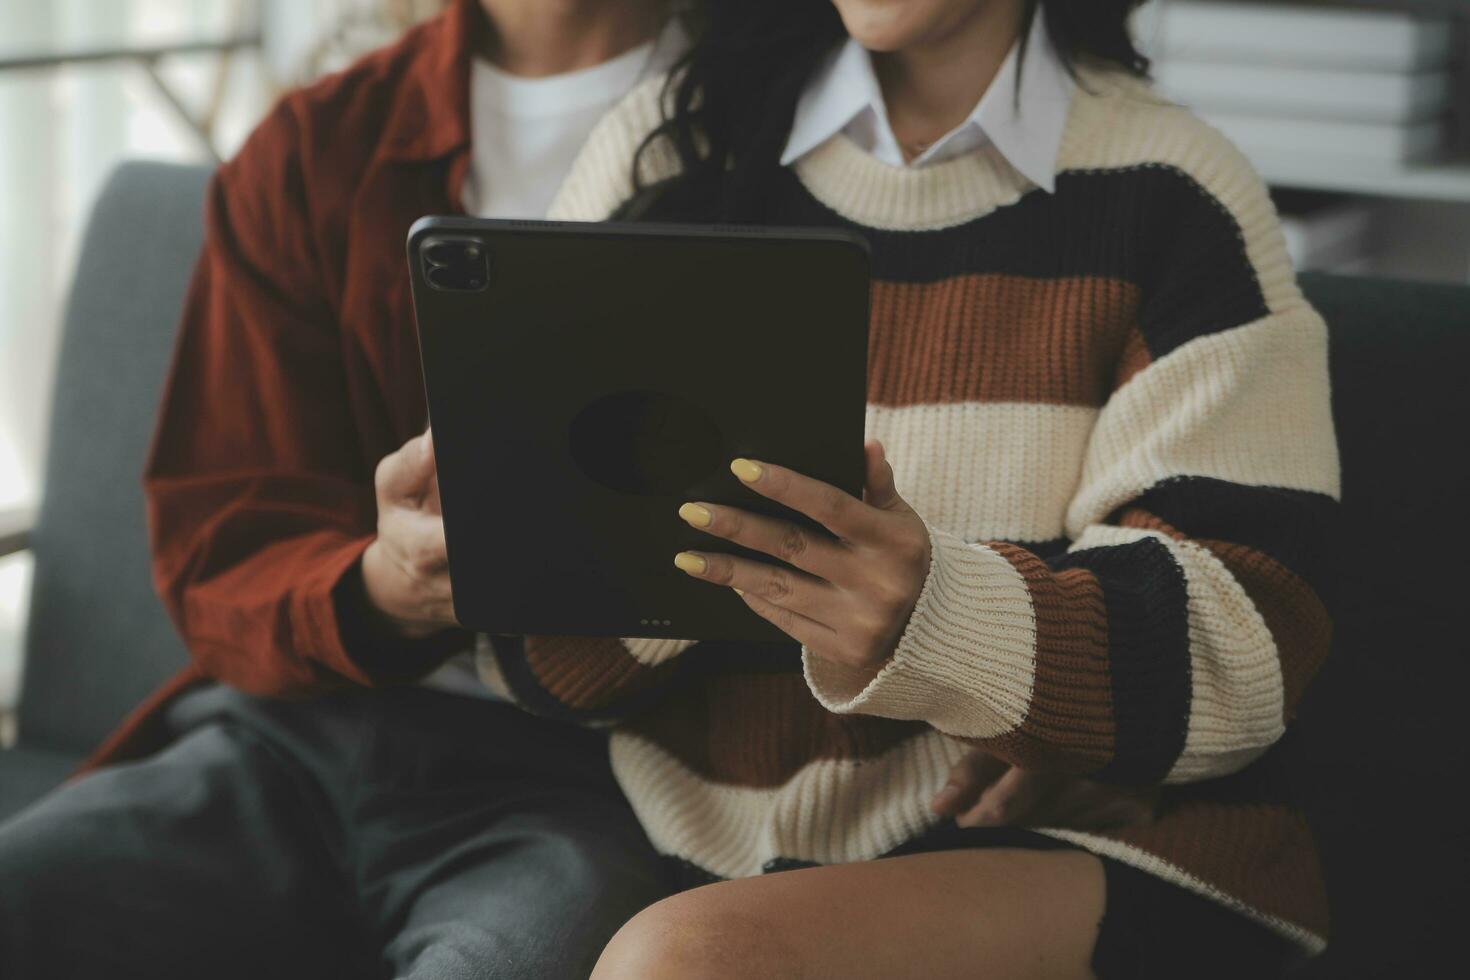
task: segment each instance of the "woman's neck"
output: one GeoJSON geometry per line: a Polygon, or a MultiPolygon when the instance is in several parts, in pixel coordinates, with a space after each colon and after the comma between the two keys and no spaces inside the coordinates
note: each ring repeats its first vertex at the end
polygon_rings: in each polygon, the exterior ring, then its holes
{"type": "Polygon", "coordinates": [[[489,21],[482,52],[497,66],[508,73],[528,77],[543,77],[595,66],[652,39],[659,27],[664,7],[662,0],[478,0],[489,21]]]}
{"type": "Polygon", "coordinates": [[[948,26],[931,38],[893,52],[876,52],[872,55],[890,124],[906,159],[913,159],[926,146],[963,122],[991,84],[1022,29],[1026,5],[1020,0],[996,0],[978,5],[963,23],[948,26]]]}

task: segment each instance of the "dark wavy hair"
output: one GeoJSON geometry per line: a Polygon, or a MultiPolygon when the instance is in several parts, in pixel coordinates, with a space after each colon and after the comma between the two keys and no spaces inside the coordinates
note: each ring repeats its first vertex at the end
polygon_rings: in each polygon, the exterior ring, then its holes
{"type": "MultiPolygon", "coordinates": [[[[665,92],[666,113],[661,125],[646,137],[632,163],[636,193],[617,216],[633,220],[654,210],[689,220],[764,222],[763,191],[777,172],[800,92],[826,55],[847,35],[832,0],[700,0],[686,16],[696,41],[672,71],[665,92]],[[651,143],[663,139],[670,141],[682,165],[679,176],[647,187],[639,178],[639,162],[651,143]]],[[[1144,0],[1026,0],[1023,32],[1040,12],[1063,63],[1071,74],[1085,61],[1102,62],[1139,77],[1147,77],[1150,62],[1136,48],[1127,25],[1130,13],[1144,0]]]]}

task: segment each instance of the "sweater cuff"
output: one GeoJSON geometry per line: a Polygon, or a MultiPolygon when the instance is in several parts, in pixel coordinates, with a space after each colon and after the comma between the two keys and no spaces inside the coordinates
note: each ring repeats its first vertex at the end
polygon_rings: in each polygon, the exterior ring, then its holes
{"type": "Polygon", "coordinates": [[[414,681],[432,670],[453,653],[473,646],[473,635],[469,631],[449,629],[422,639],[406,639],[393,634],[379,622],[365,591],[360,568],[362,554],[375,538],[371,535],[348,540],[318,563],[313,573],[297,589],[295,625],[298,648],[336,673],[358,684],[373,686],[414,681]]]}
{"type": "Polygon", "coordinates": [[[809,687],[819,702],[835,713],[861,713],[896,719],[925,721],[946,734],[970,738],[993,738],[1018,728],[1027,711],[1035,674],[1035,621],[1029,589],[1018,570],[999,553],[983,545],[974,545],[927,524],[931,545],[930,569],[914,609],[892,656],[878,671],[863,671],[819,659],[802,647],[803,670],[809,687]]]}

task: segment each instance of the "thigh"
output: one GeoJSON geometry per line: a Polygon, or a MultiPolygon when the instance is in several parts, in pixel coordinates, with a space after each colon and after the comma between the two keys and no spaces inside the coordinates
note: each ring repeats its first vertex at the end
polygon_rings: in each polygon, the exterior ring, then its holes
{"type": "Polygon", "coordinates": [[[0,826],[0,976],[39,979],[54,977],[186,977],[335,976],[348,920],[338,877],[326,872],[321,847],[303,816],[299,787],[269,751],[243,732],[223,725],[204,725],[151,759],[98,772],[63,787],[0,826]]]}
{"type": "Polygon", "coordinates": [[[703,886],[657,904],[630,922],[607,947],[593,980],[684,978],[882,978],[898,976],[949,978],[1003,977],[1057,980],[1092,977],[1089,963],[1104,910],[1105,888],[1103,863],[1086,852],[999,849],[932,852],[861,863],[791,871],[703,886]]]}
{"type": "Polygon", "coordinates": [[[530,716],[515,707],[417,690],[386,698],[381,732],[366,771],[359,826],[363,905],[379,928],[384,956],[398,976],[439,980],[587,976],[606,942],[631,916],[674,890],[664,861],[657,855],[610,774],[603,736],[530,716]]]}
{"type": "Polygon", "coordinates": [[[400,873],[408,891],[402,918],[384,950],[396,976],[425,980],[472,980],[586,977],[603,948],[622,925],[647,906],[670,894],[657,857],[623,833],[623,828],[547,811],[486,829],[400,873]]]}

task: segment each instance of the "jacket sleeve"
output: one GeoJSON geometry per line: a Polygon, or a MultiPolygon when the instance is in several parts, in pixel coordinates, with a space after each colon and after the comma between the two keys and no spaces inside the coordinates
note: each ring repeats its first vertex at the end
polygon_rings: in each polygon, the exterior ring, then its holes
{"type": "Polygon", "coordinates": [[[1235,167],[1223,202],[1182,173],[1172,222],[1150,222],[1150,244],[1143,248],[1136,329],[1117,366],[1113,388],[1094,425],[1066,517],[1065,553],[1044,556],[1004,542],[969,542],[931,525],[932,567],[895,653],[877,672],[854,672],[803,654],[808,684],[828,709],[923,721],[1022,767],[1082,773],[1122,783],[1186,782],[1228,774],[1246,766],[1279,738],[1300,694],[1327,652],[1331,628],[1320,587],[1340,485],[1330,406],[1325,325],[1297,290],[1266,189],[1232,149],[1221,144],[1212,157],[1235,167]]]}
{"type": "Polygon", "coordinates": [[[368,684],[410,679],[427,671],[468,636],[446,634],[415,643],[396,641],[371,626],[357,568],[376,528],[373,468],[366,459],[353,419],[342,337],[307,217],[311,207],[292,110],[284,102],[256,130],[238,156],[219,170],[208,187],[204,244],[190,286],[143,485],[148,507],[155,585],[197,664],[211,677],[250,692],[275,696],[304,695],[349,682],[368,684]]]}

